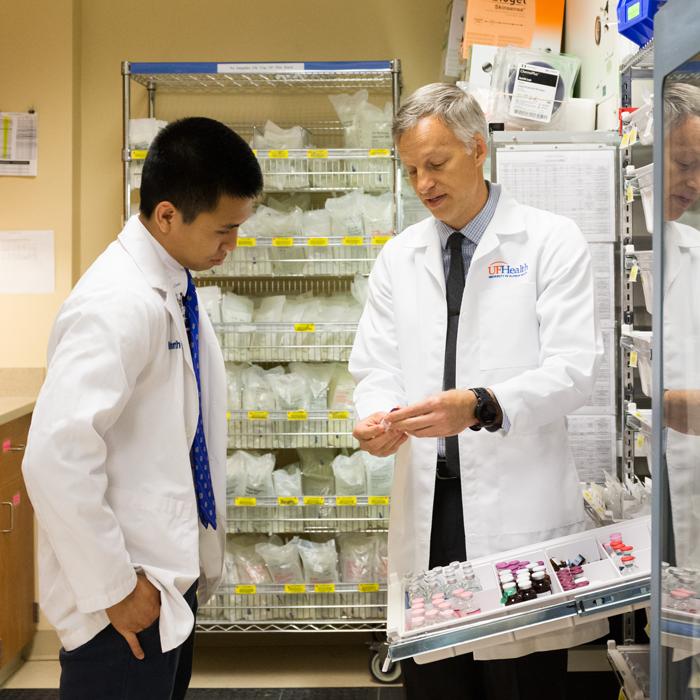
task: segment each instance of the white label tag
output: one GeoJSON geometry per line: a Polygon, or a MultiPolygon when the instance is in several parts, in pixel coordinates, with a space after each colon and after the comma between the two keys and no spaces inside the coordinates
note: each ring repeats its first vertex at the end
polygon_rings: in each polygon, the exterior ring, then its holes
{"type": "Polygon", "coordinates": [[[305,69],[305,63],[275,63],[264,62],[260,63],[239,63],[217,64],[217,73],[242,74],[262,74],[282,72],[282,73],[295,72],[303,72],[305,69]]]}
{"type": "Polygon", "coordinates": [[[525,63],[518,65],[509,114],[516,117],[547,123],[551,121],[559,75],[559,71],[530,64],[525,63]]]}

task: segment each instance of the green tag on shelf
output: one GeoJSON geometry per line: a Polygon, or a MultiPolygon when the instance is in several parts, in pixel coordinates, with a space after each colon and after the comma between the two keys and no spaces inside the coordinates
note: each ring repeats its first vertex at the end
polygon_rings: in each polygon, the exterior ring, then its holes
{"type": "Polygon", "coordinates": [[[627,21],[631,20],[639,16],[640,12],[640,3],[638,2],[628,8],[627,13],[627,21]]]}

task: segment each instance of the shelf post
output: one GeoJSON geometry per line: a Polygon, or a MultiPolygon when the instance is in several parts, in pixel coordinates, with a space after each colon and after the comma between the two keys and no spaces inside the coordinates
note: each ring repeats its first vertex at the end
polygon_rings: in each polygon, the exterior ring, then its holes
{"type": "Polygon", "coordinates": [[[130,216],[131,187],[130,180],[130,163],[131,159],[129,149],[130,96],[130,61],[122,62],[123,90],[123,147],[122,154],[124,181],[124,198],[123,202],[124,206],[122,226],[126,224],[130,216]]]}

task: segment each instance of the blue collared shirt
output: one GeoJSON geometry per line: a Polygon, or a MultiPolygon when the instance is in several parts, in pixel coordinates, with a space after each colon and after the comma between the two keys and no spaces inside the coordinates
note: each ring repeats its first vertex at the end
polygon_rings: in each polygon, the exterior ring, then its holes
{"type": "MultiPolygon", "coordinates": [[[[460,231],[464,237],[462,248],[463,263],[466,279],[475,251],[495,213],[500,195],[501,185],[487,182],[489,194],[486,204],[478,214],[460,231]]],[[[451,257],[451,249],[447,247],[447,240],[456,231],[440,220],[436,220],[437,227],[441,244],[445,278],[447,281],[451,257]]],[[[503,413],[502,429],[508,432],[510,428],[510,422],[506,413],[501,405],[503,413]]],[[[438,456],[445,457],[445,449],[444,438],[438,438],[438,456]]]]}

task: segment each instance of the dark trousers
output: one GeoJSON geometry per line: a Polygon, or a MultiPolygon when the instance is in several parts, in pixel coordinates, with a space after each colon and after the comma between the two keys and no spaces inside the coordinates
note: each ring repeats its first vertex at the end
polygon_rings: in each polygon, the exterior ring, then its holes
{"type": "MultiPolygon", "coordinates": [[[[146,657],[139,661],[133,654],[126,640],[110,624],[91,640],[69,653],[62,648],[59,656],[61,665],[60,700],[167,700],[184,700],[190,682],[194,642],[194,629],[188,638],[181,646],[166,653],[162,652],[159,633],[159,618],[152,625],[138,633],[137,637],[146,657]]],[[[196,616],[197,604],[195,583],[187,592],[184,597],[196,616]]]]}
{"type": "MultiPolygon", "coordinates": [[[[406,700],[427,700],[431,698],[449,698],[453,700],[566,700],[567,649],[532,654],[515,659],[476,661],[470,653],[426,664],[417,664],[412,658],[401,661],[406,700]]],[[[430,568],[446,565],[456,560],[466,560],[466,551],[460,479],[448,480],[436,479],[429,561],[430,568]]]]}

